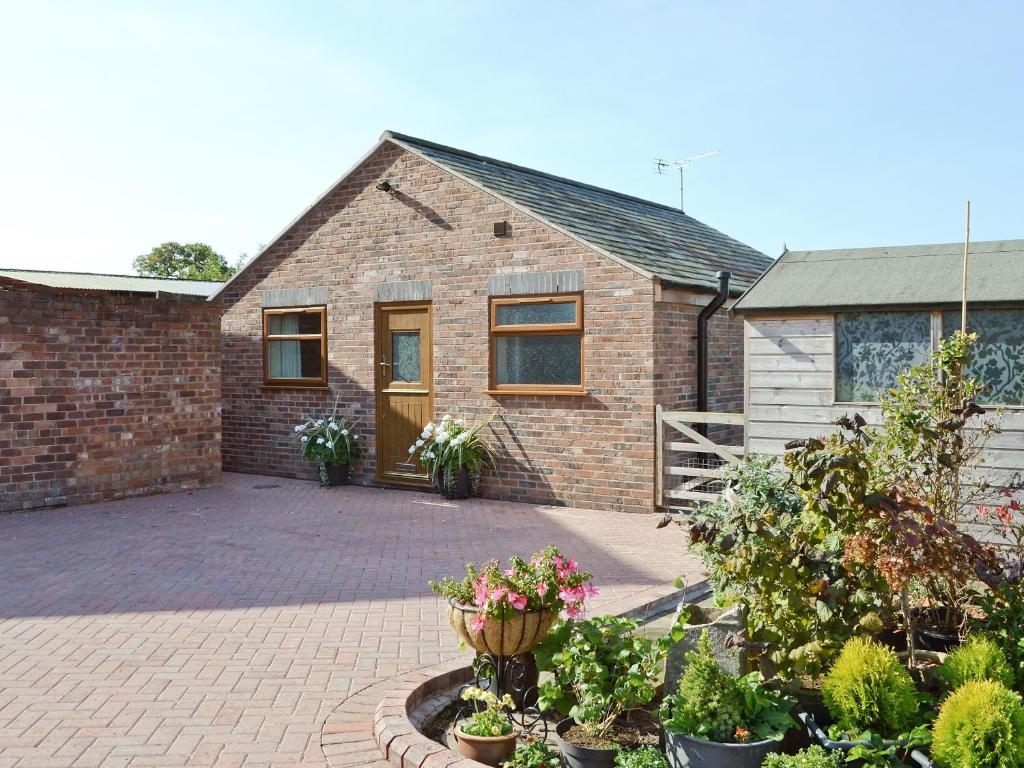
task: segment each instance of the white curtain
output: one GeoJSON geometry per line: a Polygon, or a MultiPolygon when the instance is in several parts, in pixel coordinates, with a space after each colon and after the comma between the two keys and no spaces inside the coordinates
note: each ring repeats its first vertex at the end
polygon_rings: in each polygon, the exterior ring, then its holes
{"type": "MultiPolygon", "coordinates": [[[[270,378],[302,378],[300,342],[296,340],[283,340],[269,342],[270,367],[270,378]]],[[[269,316],[269,335],[299,334],[299,314],[279,314],[269,316]]]]}

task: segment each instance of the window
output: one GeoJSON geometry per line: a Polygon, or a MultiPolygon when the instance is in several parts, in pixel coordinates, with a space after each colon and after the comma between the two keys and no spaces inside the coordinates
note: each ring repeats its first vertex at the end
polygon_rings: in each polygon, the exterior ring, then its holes
{"type": "Polygon", "coordinates": [[[879,392],[895,385],[897,373],[904,369],[929,360],[931,352],[931,316],[929,312],[892,312],[870,312],[838,313],[835,320],[836,348],[835,401],[840,402],[876,402],[879,392]]]}
{"type": "MultiPolygon", "coordinates": [[[[978,340],[974,348],[974,355],[967,373],[992,387],[982,400],[986,403],[1004,405],[1024,405],[1024,309],[972,309],[968,307],[968,331],[978,333],[978,340]]],[[[943,312],[943,335],[948,337],[961,327],[961,310],[943,312]]]]}
{"type": "Polygon", "coordinates": [[[582,344],[583,340],[582,297],[578,295],[562,295],[515,298],[496,298],[491,301],[490,327],[491,335],[491,355],[490,388],[492,392],[582,394],[584,379],[582,344]]]}
{"type": "Polygon", "coordinates": [[[267,309],[263,312],[264,351],[264,383],[268,385],[289,386],[327,386],[326,335],[326,307],[307,307],[305,308],[267,309]]]}

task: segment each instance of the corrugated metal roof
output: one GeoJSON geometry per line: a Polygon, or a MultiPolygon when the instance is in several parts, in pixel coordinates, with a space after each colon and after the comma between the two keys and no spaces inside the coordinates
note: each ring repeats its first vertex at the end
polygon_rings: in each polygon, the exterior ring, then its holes
{"type": "MultiPolygon", "coordinates": [[[[957,304],[961,302],[963,243],[813,251],[787,251],[774,264],[732,307],[738,313],[754,312],[881,306],[957,304]]],[[[968,302],[1003,303],[1024,303],[1024,240],[971,242],[968,261],[968,302]]]]}
{"type": "Polygon", "coordinates": [[[738,291],[747,288],[772,262],[771,258],[754,249],[671,207],[397,133],[387,132],[384,136],[507,199],[589,244],[670,283],[699,289],[718,290],[717,271],[727,270],[733,273],[733,286],[738,291]]]}
{"type": "Polygon", "coordinates": [[[77,272],[67,272],[32,270],[0,269],[0,276],[44,286],[80,290],[145,293],[164,293],[189,296],[210,297],[222,286],[223,282],[190,280],[77,272]]]}

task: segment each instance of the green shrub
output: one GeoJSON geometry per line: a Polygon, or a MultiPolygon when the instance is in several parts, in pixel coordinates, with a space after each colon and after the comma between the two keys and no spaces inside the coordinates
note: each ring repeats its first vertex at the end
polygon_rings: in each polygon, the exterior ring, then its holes
{"type": "Polygon", "coordinates": [[[669,768],[668,762],[658,749],[648,746],[633,750],[624,750],[617,753],[614,764],[616,768],[669,768]]]}
{"type": "Polygon", "coordinates": [[[937,671],[946,685],[948,691],[955,691],[968,681],[988,680],[1000,683],[1009,688],[1013,688],[1015,676],[999,646],[993,640],[981,635],[971,635],[963,645],[951,652],[937,671]]]}
{"type": "Polygon", "coordinates": [[[999,683],[985,680],[968,682],[949,696],[943,704],[932,730],[932,759],[942,768],[1013,768],[1024,765],[1024,710],[1018,696],[999,683]]]}
{"type": "Polygon", "coordinates": [[[519,745],[511,758],[503,763],[503,768],[561,768],[562,764],[559,755],[542,742],[538,741],[519,745]]]}
{"type": "Polygon", "coordinates": [[[842,753],[838,751],[829,752],[816,744],[793,755],[788,755],[776,753],[768,755],[762,764],[762,768],[840,768],[842,764],[842,753]]]}
{"type": "Polygon", "coordinates": [[[709,636],[706,629],[702,635],[698,648],[686,655],[687,664],[675,695],[666,700],[660,712],[665,730],[685,734],[723,743],[737,743],[781,738],[794,722],[788,713],[794,702],[764,687],[758,680],[758,673],[752,673],[743,677],[734,677],[721,670],[711,651],[709,636]]]}
{"type": "Polygon", "coordinates": [[[895,735],[908,729],[918,710],[918,701],[914,684],[908,672],[891,649],[864,638],[853,638],[845,644],[836,662],[825,678],[822,690],[825,705],[842,732],[856,736],[868,730],[885,735],[895,735]]]}

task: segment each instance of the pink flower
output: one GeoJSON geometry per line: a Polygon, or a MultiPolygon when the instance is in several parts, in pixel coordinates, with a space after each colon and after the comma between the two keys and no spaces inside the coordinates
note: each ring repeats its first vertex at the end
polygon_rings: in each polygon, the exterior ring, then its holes
{"type": "Polygon", "coordinates": [[[545,596],[548,590],[548,586],[546,582],[542,582],[537,585],[536,590],[538,595],[542,598],[545,596]]]}
{"type": "Polygon", "coordinates": [[[581,614],[580,608],[575,604],[567,604],[565,610],[566,614],[569,619],[574,620],[578,618],[581,614]]]}
{"type": "Polygon", "coordinates": [[[588,582],[589,583],[584,584],[584,589],[586,597],[593,597],[598,595],[598,589],[588,582]]]}
{"type": "Polygon", "coordinates": [[[518,593],[510,592],[508,596],[509,603],[517,610],[521,611],[525,609],[527,605],[527,600],[526,596],[518,593]]]}
{"type": "Polygon", "coordinates": [[[471,621],[470,625],[473,631],[478,633],[482,631],[486,623],[486,617],[481,613],[477,613],[471,621]]]}
{"type": "Polygon", "coordinates": [[[479,579],[475,585],[475,597],[474,602],[476,606],[481,607],[487,602],[487,586],[483,579],[479,579]]]}
{"type": "Polygon", "coordinates": [[[502,587],[498,587],[491,591],[489,596],[493,603],[497,603],[508,593],[507,589],[502,587]]]}

